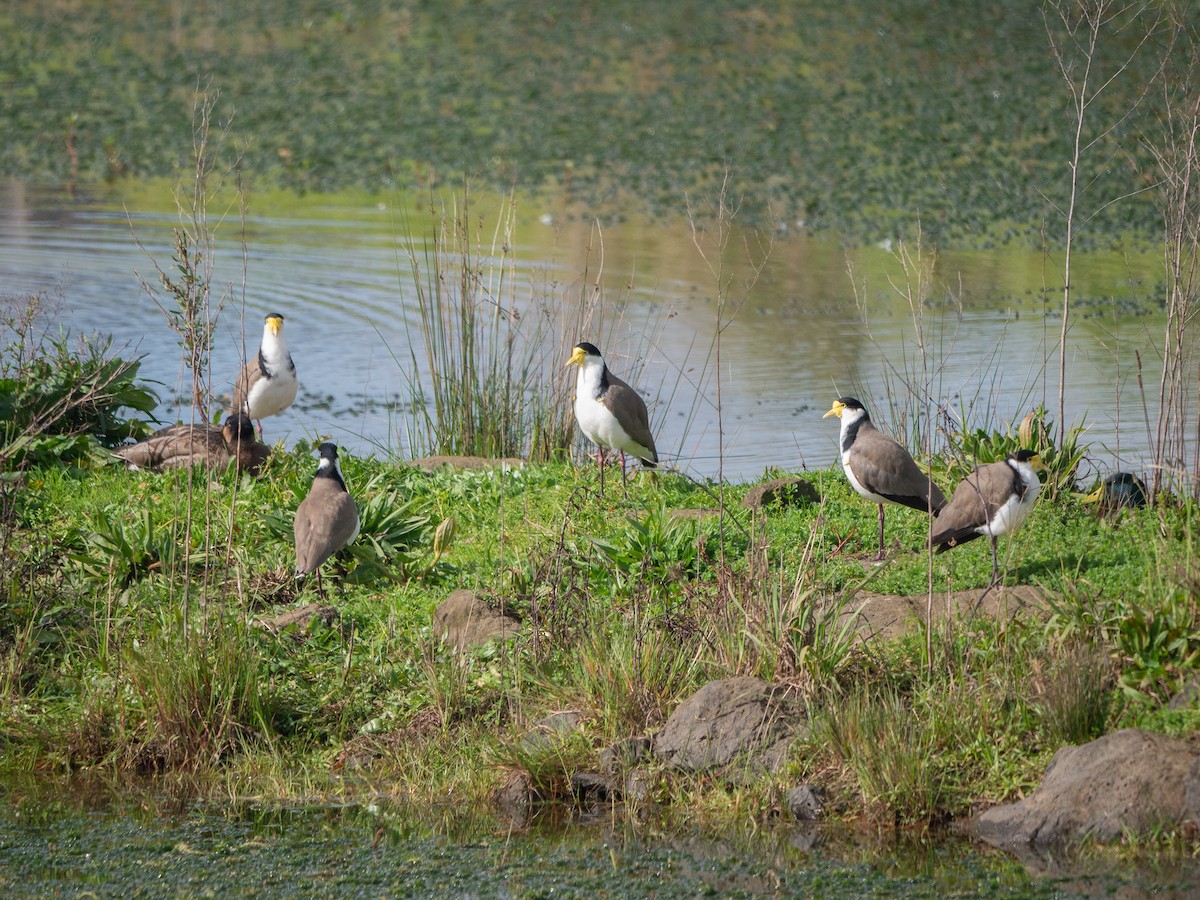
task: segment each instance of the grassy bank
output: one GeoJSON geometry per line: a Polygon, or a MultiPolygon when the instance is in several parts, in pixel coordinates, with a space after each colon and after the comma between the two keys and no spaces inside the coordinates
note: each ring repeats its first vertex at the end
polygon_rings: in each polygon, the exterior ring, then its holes
{"type": "Polygon", "coordinates": [[[902,822],[935,822],[1031,788],[1056,748],[1131,723],[1176,732],[1196,727],[1196,713],[1164,710],[1200,651],[1194,505],[1164,502],[1110,518],[1096,516],[1069,492],[1041,500],[1024,528],[1000,545],[1009,583],[1037,585],[1048,614],[1003,623],[971,615],[890,641],[857,642],[837,621],[858,589],[919,595],[986,585],[991,565],[984,540],[931,559],[922,549],[927,524],[912,510],[888,515],[889,563],[873,568],[875,509],[852,492],[839,470],[806,473],[822,499],[754,513],[737,505],[749,485],[727,485],[725,512],[695,519],[671,511],[715,507],[712,490],[668,473],[598,495],[595,468],[549,463],[508,470],[421,470],[394,460],[346,459],[342,468],[363,513],[363,529],[329,598],[339,615],[274,634],[260,623],[319,598],[292,580],[291,516],[316,468],[309,446],[277,447],[263,478],[135,473],[95,461],[30,469],[9,495],[0,616],[0,765],[10,772],[63,773],[76,770],[184,774],[207,794],[281,797],[385,793],[479,809],[514,769],[523,769],[547,796],[565,795],[571,773],[596,769],[599,751],[621,738],[653,732],[680,702],[712,678],[745,673],[794,685],[813,714],[813,736],[795,745],[783,770],[728,790],[724,779],[654,773],[661,812],[751,822],[777,807],[784,790],[808,779],[831,785],[847,815],[902,822]],[[458,655],[431,634],[431,613],[446,594],[467,587],[520,615],[527,626],[518,639],[458,655]],[[534,749],[519,740],[535,720],[565,708],[583,713],[584,729],[565,743],[534,749]],[[436,526],[454,521],[454,542],[434,553],[436,526]]]}

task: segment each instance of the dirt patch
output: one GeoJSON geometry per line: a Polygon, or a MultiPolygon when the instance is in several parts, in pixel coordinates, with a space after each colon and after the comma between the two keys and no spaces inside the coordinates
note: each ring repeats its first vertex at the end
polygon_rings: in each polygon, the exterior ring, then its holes
{"type": "Polygon", "coordinates": [[[524,460],[510,457],[492,458],[479,456],[433,455],[414,460],[410,464],[425,471],[433,471],[444,466],[463,469],[490,469],[508,467],[519,467],[524,465],[524,460]]]}
{"type": "Polygon", "coordinates": [[[864,591],[856,592],[840,620],[855,619],[855,630],[864,638],[891,639],[902,635],[929,621],[936,623],[954,618],[967,619],[977,616],[1009,621],[1019,615],[1045,615],[1046,605],[1042,592],[1033,587],[1024,585],[987,591],[981,588],[951,592],[936,592],[932,595],[900,596],[864,591]]]}

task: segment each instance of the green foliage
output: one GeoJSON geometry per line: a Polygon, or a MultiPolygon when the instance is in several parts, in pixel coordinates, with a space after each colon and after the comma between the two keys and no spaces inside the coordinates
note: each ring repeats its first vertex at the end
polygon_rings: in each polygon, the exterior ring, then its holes
{"type": "Polygon", "coordinates": [[[124,648],[128,682],[145,720],[145,735],[134,756],[140,768],[197,768],[219,762],[235,751],[269,735],[269,699],[265,696],[259,655],[244,625],[236,620],[212,620],[204,630],[192,631],[178,618],[168,618],[146,640],[124,648]]]}
{"type": "Polygon", "coordinates": [[[1037,450],[1044,469],[1040,474],[1044,495],[1052,500],[1074,491],[1079,467],[1087,452],[1087,447],[1081,442],[1087,426],[1079,425],[1067,429],[1057,446],[1054,441],[1055,430],[1044,406],[1039,406],[1034,412],[1027,414],[1015,429],[1010,428],[1002,432],[991,432],[981,429],[950,434],[948,438],[951,456],[950,469],[960,468],[965,477],[975,466],[1003,460],[1019,449],[1037,450]]]}
{"type": "Polygon", "coordinates": [[[943,776],[941,753],[944,749],[938,726],[950,726],[952,721],[934,722],[929,711],[915,708],[896,693],[885,688],[881,690],[858,689],[831,706],[821,720],[820,733],[831,744],[832,750],[854,770],[865,804],[884,822],[897,824],[930,823],[946,816],[949,792],[943,776]]]}
{"type": "Polygon", "coordinates": [[[68,555],[78,565],[84,578],[102,585],[114,585],[123,588],[142,578],[173,569],[177,563],[198,564],[204,561],[206,554],[202,549],[180,548],[181,536],[178,520],[170,516],[164,523],[148,501],[139,511],[130,514],[118,509],[109,508],[91,516],[82,534],[85,549],[68,555]]]}
{"type": "Polygon", "coordinates": [[[346,550],[355,562],[350,581],[357,583],[370,583],[384,577],[397,581],[405,581],[418,565],[426,561],[432,565],[428,549],[430,518],[417,512],[417,503],[404,499],[397,490],[385,488],[386,480],[382,474],[377,474],[356,490],[360,527],[359,536],[346,550]]]}
{"type": "Polygon", "coordinates": [[[1037,706],[1054,741],[1062,743],[1082,744],[1102,734],[1112,705],[1110,693],[1113,681],[1111,663],[1103,649],[1076,640],[1059,650],[1048,660],[1038,684],[1037,706]]]}
{"type": "Polygon", "coordinates": [[[139,420],[126,418],[122,410],[150,413],[157,404],[153,396],[135,382],[141,363],[111,356],[111,339],[88,339],[72,350],[66,337],[58,337],[41,346],[18,350],[8,364],[0,366],[0,469],[17,469],[56,463],[78,463],[98,455],[97,444],[108,448],[128,437],[142,437],[149,431],[139,420]]]}
{"type": "Polygon", "coordinates": [[[704,540],[695,521],[674,515],[661,500],[649,507],[643,515],[623,517],[620,531],[610,537],[593,536],[589,539],[598,552],[602,570],[612,577],[616,590],[627,594],[635,585],[644,585],[651,595],[658,598],[666,597],[683,581],[695,579],[699,574],[702,562],[699,548],[704,540]]]}

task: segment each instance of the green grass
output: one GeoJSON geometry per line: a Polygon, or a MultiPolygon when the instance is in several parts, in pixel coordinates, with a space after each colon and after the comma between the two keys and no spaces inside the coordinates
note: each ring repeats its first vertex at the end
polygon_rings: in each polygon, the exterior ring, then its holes
{"type": "MultiPolygon", "coordinates": [[[[1200,642],[1195,610],[1193,508],[1168,504],[1101,520],[1075,499],[1040,500],[1025,527],[1001,542],[1009,582],[1037,583],[1055,602],[1049,618],[1002,625],[979,619],[950,623],[887,644],[857,645],[836,626],[842,599],[857,588],[923,594],[929,580],[923,516],[889,508],[887,539],[900,545],[881,568],[863,564],[874,551],[875,513],[834,470],[808,473],[823,501],[752,515],[735,504],[726,511],[726,565],[716,559],[717,519],[677,519],[668,510],[711,505],[711,493],[671,473],[633,478],[627,499],[611,487],[599,497],[594,467],[549,462],[510,471],[422,471],[388,460],[346,458],[342,468],[364,514],[364,533],[326,581],[341,620],[272,636],[254,622],[317,597],[291,580],[290,517],[314,470],[308,446],[277,448],[264,478],[130,473],[117,466],[32,469],[14,512],[0,604],[1,769],[60,773],[79,767],[185,772],[214,793],[296,796],[353,791],[336,778],[349,759],[366,785],[385,779],[416,798],[456,797],[483,804],[512,767],[526,768],[547,797],[565,792],[570,769],[594,767],[600,750],[621,737],[652,732],[676,706],[710,678],[742,673],[791,682],[806,694],[818,726],[781,775],[741,788],[740,816],[799,778],[819,778],[832,785],[851,813],[901,822],[936,822],[1033,786],[1056,747],[1131,722],[1185,733],[1195,722],[1153,712],[1193,666],[1200,642]],[[537,637],[454,656],[429,635],[432,610],[458,586],[501,598],[535,628],[537,637]],[[561,746],[529,749],[517,743],[531,722],[558,708],[581,711],[586,729],[561,746]],[[435,523],[455,520],[456,538],[434,561],[435,523]]],[[[934,558],[934,590],[985,585],[991,568],[985,541],[934,558]]],[[[732,808],[713,782],[686,779],[670,782],[676,808],[724,818],[732,808]]],[[[727,502],[736,504],[748,485],[730,485],[727,502]]]]}

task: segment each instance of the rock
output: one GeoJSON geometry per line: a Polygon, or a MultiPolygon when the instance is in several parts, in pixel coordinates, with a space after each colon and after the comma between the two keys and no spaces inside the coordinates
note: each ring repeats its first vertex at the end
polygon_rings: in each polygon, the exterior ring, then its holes
{"type": "Polygon", "coordinates": [[[504,469],[524,466],[524,460],[510,457],[494,458],[477,456],[455,455],[435,455],[413,460],[410,464],[425,471],[430,472],[442,467],[448,467],[466,469],[492,469],[499,468],[504,469]]]}
{"type": "Polygon", "coordinates": [[[652,750],[652,743],[650,739],[645,737],[633,737],[616,743],[601,751],[600,758],[601,769],[606,775],[614,776],[625,770],[632,768],[649,757],[652,750]]]}
{"type": "Polygon", "coordinates": [[[817,821],[823,817],[825,806],[825,790],[821,787],[808,784],[804,784],[790,790],[787,794],[785,800],[785,806],[794,818],[801,821],[817,821]]]}
{"type": "Polygon", "coordinates": [[[568,737],[582,728],[583,716],[575,711],[560,711],[552,714],[534,723],[530,730],[519,739],[518,746],[521,751],[528,754],[543,752],[561,743],[568,737]]]}
{"type": "Polygon", "coordinates": [[[439,636],[458,651],[484,644],[493,639],[506,639],[517,633],[520,627],[518,620],[495,609],[468,589],[459,589],[450,594],[437,608],[433,617],[433,627],[435,635],[439,636]]]}
{"type": "Polygon", "coordinates": [[[1123,729],[1083,745],[1064,747],[1054,756],[1039,787],[1025,800],[988,809],[968,824],[968,829],[988,844],[1011,851],[1039,849],[1085,838],[1113,840],[1128,830],[1141,835],[1161,825],[1181,824],[1189,815],[1185,795],[1194,796],[1200,806],[1200,783],[1189,780],[1197,757],[1184,740],[1135,729],[1123,729]]]}
{"type": "Polygon", "coordinates": [[[532,815],[533,806],[536,799],[529,773],[519,770],[511,773],[504,785],[498,789],[493,799],[496,808],[517,827],[523,827],[528,823],[532,815]]]}
{"type": "Polygon", "coordinates": [[[749,677],[736,677],[709,683],[678,707],[655,737],[655,756],[666,764],[690,771],[698,771],[726,767],[741,755],[746,754],[752,768],[774,771],[780,766],[791,740],[808,726],[787,688],[749,677]]]}
{"type": "Polygon", "coordinates": [[[637,808],[642,808],[648,805],[652,799],[655,780],[651,771],[647,767],[639,766],[631,770],[624,779],[624,795],[628,803],[632,804],[637,808]]]}
{"type": "Polygon", "coordinates": [[[284,612],[273,617],[257,620],[260,626],[275,634],[279,634],[289,627],[295,626],[297,630],[305,629],[313,620],[318,619],[324,622],[327,626],[331,626],[340,619],[340,614],[335,607],[322,605],[317,603],[311,603],[302,607],[284,612]]]}
{"type": "Polygon", "coordinates": [[[1173,710],[1183,710],[1192,708],[1200,697],[1200,675],[1194,675],[1185,682],[1181,688],[1170,700],[1167,704],[1167,708],[1173,710]]]}
{"type": "Polygon", "coordinates": [[[592,773],[575,773],[571,779],[571,789],[578,805],[583,806],[589,806],[601,803],[619,801],[621,797],[621,791],[611,783],[609,779],[604,776],[592,773]]]}
{"type": "Polygon", "coordinates": [[[787,477],[776,479],[756,486],[747,493],[740,504],[744,507],[754,510],[758,510],[777,502],[781,505],[796,505],[806,502],[819,502],[820,497],[816,488],[806,479],[798,477],[787,477]]]}

